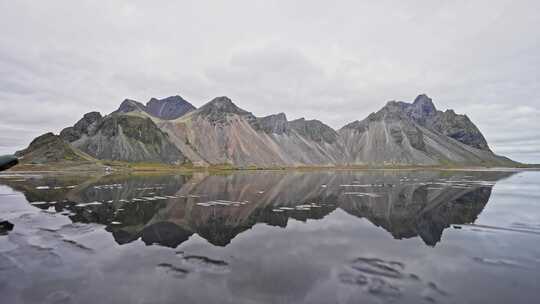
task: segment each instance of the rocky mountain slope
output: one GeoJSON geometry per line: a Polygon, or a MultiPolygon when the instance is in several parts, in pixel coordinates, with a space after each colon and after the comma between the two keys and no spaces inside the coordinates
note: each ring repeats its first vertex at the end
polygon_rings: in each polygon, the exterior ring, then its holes
{"type": "Polygon", "coordinates": [[[404,103],[398,103],[407,116],[423,127],[434,130],[442,134],[457,140],[472,147],[483,150],[491,151],[484,137],[479,130],[466,115],[461,115],[457,114],[452,110],[447,110],[444,112],[437,110],[431,99],[423,93],[417,97],[412,104],[404,103]]]}
{"type": "Polygon", "coordinates": [[[193,163],[204,165],[209,164],[229,164],[242,167],[257,166],[269,167],[274,166],[286,166],[319,165],[330,166],[336,164],[345,156],[338,140],[338,134],[329,127],[318,121],[310,121],[302,119],[288,122],[284,113],[261,118],[257,118],[253,114],[238,107],[228,97],[218,97],[196,110],[189,113],[178,119],[171,121],[163,121],[157,125],[166,130],[175,143],[193,163]]]}
{"type": "Polygon", "coordinates": [[[160,130],[150,118],[127,114],[119,112],[103,117],[99,113],[93,112],[87,114],[72,127],[65,128],[60,134],[60,138],[69,143],[74,147],[98,159],[134,162],[159,162],[175,164],[180,164],[185,162],[184,156],[178,148],[169,141],[167,134],[160,130]]]}
{"type": "Polygon", "coordinates": [[[424,95],[420,95],[413,103],[397,102],[390,102],[378,112],[361,121],[355,121],[336,131],[319,121],[300,119],[289,122],[284,113],[277,114],[259,118],[235,105],[230,99],[223,97],[216,98],[199,109],[175,120],[158,123],[161,128],[167,131],[177,146],[196,164],[230,164],[236,166],[340,166],[373,165],[379,166],[398,165],[513,165],[509,159],[493,154],[479,130],[466,116],[456,114],[450,110],[443,112],[437,110],[430,99],[424,95]]]}
{"type": "Polygon", "coordinates": [[[191,163],[201,166],[216,165],[228,165],[238,167],[349,166],[457,165],[476,166],[511,166],[517,164],[506,158],[494,154],[482,134],[466,115],[460,115],[451,110],[444,112],[437,110],[431,99],[425,95],[420,95],[411,103],[396,101],[389,102],[379,111],[336,130],[317,120],[298,119],[289,121],[284,113],[258,117],[239,107],[227,97],[217,97],[198,109],[179,96],[157,99],[153,98],[145,105],[137,101],[128,99],[124,100],[116,111],[104,117],[97,112],[90,112],[74,125],[63,130],[60,134],[61,139],[91,156],[100,159],[140,162],[191,163]]]}
{"type": "Polygon", "coordinates": [[[348,164],[372,164],[389,165],[414,164],[431,165],[450,164],[473,165],[511,165],[512,161],[506,158],[495,155],[490,150],[483,136],[474,124],[465,116],[456,114],[451,110],[444,112],[437,111],[430,99],[426,95],[421,95],[411,104],[393,101],[389,102],[378,112],[370,114],[366,119],[348,124],[339,130],[340,138],[344,141],[349,157],[348,164]]]}

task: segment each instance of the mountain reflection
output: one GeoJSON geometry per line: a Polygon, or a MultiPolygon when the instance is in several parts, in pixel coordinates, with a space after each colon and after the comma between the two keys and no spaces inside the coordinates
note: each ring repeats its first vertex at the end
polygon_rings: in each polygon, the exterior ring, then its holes
{"type": "Polygon", "coordinates": [[[412,238],[418,236],[428,245],[433,246],[440,242],[443,230],[454,224],[473,223],[488,202],[494,182],[513,174],[506,172],[380,171],[331,171],[297,172],[264,171],[260,172],[240,172],[224,175],[210,175],[198,173],[192,175],[108,176],[97,178],[74,177],[39,178],[15,181],[5,179],[3,183],[24,194],[29,203],[41,209],[53,210],[66,215],[74,222],[97,223],[104,224],[119,245],[141,239],[146,245],[157,244],[175,248],[196,233],[215,246],[226,246],[237,235],[260,223],[282,227],[286,227],[290,218],[300,221],[323,218],[338,208],[355,217],[364,218],[387,231],[396,239],[412,238]]]}

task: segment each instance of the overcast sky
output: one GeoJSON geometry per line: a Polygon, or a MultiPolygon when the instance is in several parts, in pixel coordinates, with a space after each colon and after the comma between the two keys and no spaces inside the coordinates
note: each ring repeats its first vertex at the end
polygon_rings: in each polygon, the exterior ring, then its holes
{"type": "Polygon", "coordinates": [[[254,0],[232,1],[25,1],[0,0],[0,154],[11,153],[26,146],[34,137],[48,131],[58,132],[92,110],[108,113],[114,110],[124,98],[130,98],[145,102],[152,97],[163,97],[179,94],[198,107],[216,96],[229,96],[237,105],[260,116],[284,111],[290,119],[302,117],[319,119],[335,128],[364,117],[383,106],[387,100],[411,101],[420,93],[428,93],[440,110],[451,109],[468,115],[482,131],[495,152],[526,162],[540,162],[540,1],[472,1],[358,1],[260,1],[254,0]]]}

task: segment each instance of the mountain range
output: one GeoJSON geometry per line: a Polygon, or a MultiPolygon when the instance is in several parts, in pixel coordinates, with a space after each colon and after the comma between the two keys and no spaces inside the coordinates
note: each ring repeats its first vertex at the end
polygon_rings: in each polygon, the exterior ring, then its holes
{"type": "Polygon", "coordinates": [[[104,116],[98,112],[87,113],[75,124],[62,130],[59,135],[48,133],[33,141],[28,148],[17,153],[25,162],[42,163],[86,159],[177,164],[190,164],[198,166],[227,165],[240,168],[259,167],[344,166],[428,166],[454,165],[469,166],[510,166],[518,164],[505,157],[494,154],[479,129],[466,115],[456,114],[453,110],[439,111],[430,98],[422,93],[412,102],[390,101],[378,111],[361,120],[354,121],[337,130],[317,120],[296,119],[291,121],[282,113],[259,117],[239,107],[229,97],[218,97],[198,108],[178,95],[162,99],[151,98],[146,104],[130,99],[124,100],[116,111],[104,116]]]}

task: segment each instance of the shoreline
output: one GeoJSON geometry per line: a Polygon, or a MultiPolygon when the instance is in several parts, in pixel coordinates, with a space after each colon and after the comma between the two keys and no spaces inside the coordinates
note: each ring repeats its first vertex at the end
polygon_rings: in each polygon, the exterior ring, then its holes
{"type": "Polygon", "coordinates": [[[58,164],[37,165],[33,164],[20,164],[10,169],[0,173],[0,175],[55,174],[61,175],[86,174],[148,174],[197,173],[202,172],[219,174],[222,173],[264,171],[281,171],[285,172],[296,171],[300,172],[321,171],[425,171],[427,170],[442,171],[533,171],[540,170],[540,165],[533,164],[509,167],[495,166],[403,166],[396,165],[380,166],[308,166],[286,167],[235,167],[227,165],[218,165],[202,167],[196,166],[182,166],[161,164],[139,163],[62,163],[58,164]]]}

